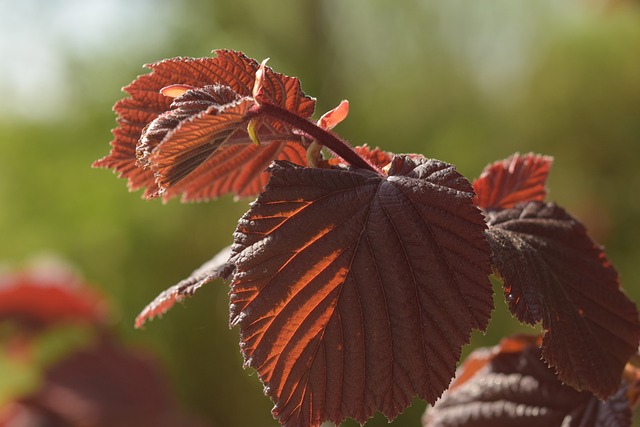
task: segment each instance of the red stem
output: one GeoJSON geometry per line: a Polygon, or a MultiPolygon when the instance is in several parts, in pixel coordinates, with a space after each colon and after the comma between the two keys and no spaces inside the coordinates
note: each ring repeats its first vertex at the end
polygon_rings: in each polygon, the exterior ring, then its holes
{"type": "Polygon", "coordinates": [[[247,114],[247,118],[263,115],[268,116],[289,124],[313,137],[319,143],[327,147],[354,167],[370,170],[379,174],[382,173],[375,166],[355,152],[347,143],[333,133],[318,126],[314,123],[286,109],[270,103],[263,102],[252,107],[247,114]]]}

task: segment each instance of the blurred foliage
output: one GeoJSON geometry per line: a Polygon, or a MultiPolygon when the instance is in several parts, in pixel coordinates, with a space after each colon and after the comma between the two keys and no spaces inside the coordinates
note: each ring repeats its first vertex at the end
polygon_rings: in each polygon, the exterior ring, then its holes
{"type": "MultiPolygon", "coordinates": [[[[198,295],[142,331],[132,330],[133,318],[159,291],[177,282],[231,241],[236,221],[247,208],[247,200],[236,202],[229,198],[206,204],[148,201],[126,191],[125,183],[103,170],[91,170],[90,163],[108,153],[109,129],[115,126],[111,105],[123,95],[118,90],[144,71],[141,64],[174,56],[206,56],[214,48],[234,48],[258,59],[268,57],[275,70],[300,77],[305,92],[318,98],[318,114],[348,98],[352,106],[349,118],[335,130],[356,145],[365,143],[395,152],[417,152],[455,164],[472,180],[486,164],[517,151],[533,151],[556,156],[550,179],[550,197],[586,223],[620,272],[623,286],[635,301],[640,301],[640,220],[640,171],[640,8],[637,1],[546,1],[470,3],[457,0],[390,2],[381,1],[295,0],[234,1],[184,0],[154,3],[158,16],[148,16],[148,8],[132,8],[138,28],[106,33],[104,47],[80,54],[61,45],[56,53],[64,62],[67,101],[52,119],[5,112],[0,120],[0,232],[3,238],[0,261],[16,266],[37,254],[56,253],[71,262],[108,295],[120,314],[117,327],[124,340],[146,344],[161,356],[184,403],[219,426],[275,426],[256,375],[242,370],[236,330],[228,330],[227,289],[222,283],[206,286],[198,295]]],[[[503,334],[524,330],[507,313],[497,286],[496,307],[488,335],[474,334],[473,345],[494,345],[503,334]]],[[[417,401],[394,425],[417,425],[425,404],[417,401]]],[[[369,425],[386,425],[386,420],[378,415],[369,425]]],[[[73,7],[73,2],[60,0],[57,7],[73,7]]]]}

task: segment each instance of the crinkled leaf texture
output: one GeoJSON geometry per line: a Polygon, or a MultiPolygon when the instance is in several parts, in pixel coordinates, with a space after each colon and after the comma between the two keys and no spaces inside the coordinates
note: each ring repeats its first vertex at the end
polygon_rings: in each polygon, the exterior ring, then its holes
{"type": "Polygon", "coordinates": [[[176,302],[182,301],[184,298],[192,296],[200,287],[219,278],[225,280],[232,274],[235,267],[232,261],[230,261],[231,250],[231,246],[228,246],[196,270],[187,278],[183,280],[159,294],[152,302],[148,304],[136,318],[135,323],[135,328],[141,328],[145,322],[154,318],[162,315],[174,306],[176,302]]]}
{"type": "MultiPolygon", "coordinates": [[[[268,177],[263,171],[273,159],[288,160],[298,164],[306,164],[303,138],[281,123],[265,119],[256,126],[261,145],[255,145],[247,134],[244,114],[253,103],[252,90],[259,64],[242,53],[228,50],[217,50],[215,58],[174,58],[147,65],[153,72],[139,77],[124,89],[131,96],[117,102],[114,109],[118,116],[118,126],[113,132],[115,137],[110,154],[95,162],[94,166],[114,169],[120,177],[127,177],[130,190],[146,187],[144,195],[148,197],[160,194],[166,199],[179,195],[186,201],[211,199],[230,192],[238,196],[254,196],[262,190],[268,177]],[[175,98],[161,94],[161,89],[175,84],[185,89],[183,93],[175,98]]],[[[316,102],[301,91],[298,79],[279,74],[266,67],[262,95],[264,99],[306,118],[313,114],[316,102]]],[[[183,91],[165,91],[168,95],[183,91]]]]}
{"type": "Polygon", "coordinates": [[[626,392],[626,384],[619,381],[616,393],[606,401],[602,401],[589,392],[581,392],[563,384],[541,358],[539,343],[535,336],[514,336],[504,339],[499,346],[475,350],[458,370],[455,380],[451,387],[432,408],[428,408],[423,419],[423,427],[501,427],[520,426],[524,427],[551,426],[576,427],[627,427],[631,425],[631,411],[626,392]]]}
{"type": "Polygon", "coordinates": [[[391,420],[409,405],[414,394],[433,403],[449,385],[463,345],[468,342],[472,328],[485,329],[492,307],[492,291],[487,277],[490,270],[489,248],[483,235],[486,225],[480,212],[473,204],[473,191],[469,182],[450,165],[439,161],[395,156],[386,177],[366,170],[301,168],[286,162],[275,162],[270,168],[271,178],[265,190],[241,220],[236,231],[234,248],[236,269],[231,287],[231,324],[240,326],[241,346],[246,364],[257,370],[267,393],[275,402],[273,414],[284,426],[317,426],[325,420],[339,423],[348,417],[363,423],[379,410],[391,420]]]}
{"type": "Polygon", "coordinates": [[[521,202],[530,201],[544,201],[546,194],[545,184],[553,161],[552,157],[530,153],[523,155],[516,153],[508,158],[491,164],[486,167],[479,178],[474,181],[473,185],[477,195],[476,201],[477,205],[486,210],[510,208],[521,202]]]}
{"type": "Polygon", "coordinates": [[[636,307],[620,289],[616,272],[606,258],[603,251],[589,238],[583,225],[555,204],[536,202],[529,202],[513,208],[489,213],[487,237],[493,251],[493,260],[496,270],[504,280],[504,290],[510,310],[520,321],[533,324],[541,321],[545,331],[542,355],[557,371],[561,380],[579,389],[589,390],[604,399],[617,391],[623,369],[630,356],[636,352],[640,338],[640,324],[636,307]]]}

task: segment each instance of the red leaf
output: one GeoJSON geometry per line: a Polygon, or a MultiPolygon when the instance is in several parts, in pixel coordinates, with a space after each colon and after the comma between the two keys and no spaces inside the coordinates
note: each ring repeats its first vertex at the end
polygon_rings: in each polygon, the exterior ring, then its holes
{"type": "Polygon", "coordinates": [[[346,118],[348,114],[349,110],[349,103],[347,100],[343,100],[339,105],[326,113],[318,120],[317,124],[322,128],[327,130],[331,130],[346,118]]]}
{"type": "MultiPolygon", "coordinates": [[[[156,181],[159,188],[159,194],[163,194],[189,175],[195,176],[199,173],[203,174],[208,172],[206,166],[201,173],[198,169],[208,160],[214,160],[215,164],[219,163],[218,151],[236,131],[240,130],[244,121],[244,115],[254,102],[249,98],[245,98],[223,106],[213,106],[184,120],[173,129],[165,133],[165,138],[149,153],[148,158],[149,165],[156,173],[156,181]]],[[[182,190],[186,193],[182,199],[189,200],[188,192],[202,190],[191,185],[182,190]]],[[[175,188],[165,196],[167,198],[176,193],[175,188]]],[[[244,164],[234,165],[235,169],[243,168],[244,164]]],[[[253,171],[253,174],[260,174],[264,168],[258,171],[253,171]]],[[[210,185],[210,182],[204,182],[204,186],[210,185]]]]}
{"type": "MultiPolygon", "coordinates": [[[[203,128],[207,132],[204,136],[197,134],[193,136],[200,138],[199,144],[215,143],[219,133],[218,127],[224,127],[221,131],[225,133],[224,138],[217,142],[216,149],[229,135],[227,121],[231,121],[231,126],[237,127],[243,119],[242,114],[239,121],[235,116],[224,116],[225,110],[231,110],[243,101],[251,105],[253,103],[251,98],[240,96],[229,87],[216,84],[198,88],[188,89],[183,93],[175,98],[171,105],[171,109],[162,113],[145,127],[136,148],[136,154],[139,166],[148,167],[153,167],[154,163],[150,159],[152,155],[158,151],[157,147],[174,134],[181,126],[204,116],[211,115],[217,119],[212,129],[203,128]]],[[[162,93],[173,92],[176,85],[172,85],[161,90],[162,93]]]]}
{"type": "Polygon", "coordinates": [[[545,184],[553,159],[553,157],[538,155],[531,153],[523,155],[517,153],[506,159],[495,162],[485,168],[479,178],[472,183],[477,194],[476,204],[485,210],[510,208],[521,202],[534,201],[544,201],[546,194],[545,184]]]}
{"type": "Polygon", "coordinates": [[[531,202],[517,208],[489,213],[487,237],[493,251],[495,268],[504,279],[504,290],[510,310],[520,321],[532,324],[541,321],[545,332],[543,343],[543,356],[558,372],[560,379],[580,390],[586,389],[605,399],[617,390],[624,366],[630,356],[636,352],[640,338],[640,324],[636,307],[620,289],[616,272],[607,260],[602,250],[587,235],[584,226],[554,204],[531,202]]]}
{"type": "Polygon", "coordinates": [[[26,327],[39,329],[65,322],[75,322],[88,323],[94,325],[103,325],[107,320],[106,303],[102,296],[88,288],[72,273],[62,265],[36,267],[26,271],[7,275],[0,277],[0,320],[12,319],[21,323],[26,327]]]}
{"type": "Polygon", "coordinates": [[[427,409],[423,421],[423,427],[448,427],[473,426],[477,427],[512,426],[564,426],[627,427],[631,425],[631,410],[626,395],[626,385],[622,383],[613,397],[606,401],[601,401],[589,392],[580,392],[571,387],[562,384],[553,371],[541,360],[539,343],[536,337],[516,336],[503,339],[499,346],[475,350],[465,361],[456,374],[455,383],[432,408],[427,409]]]}
{"type": "MultiPolygon", "coordinates": [[[[215,58],[175,58],[148,65],[153,72],[139,77],[124,90],[132,96],[117,102],[114,108],[118,116],[118,128],[114,130],[111,154],[93,163],[95,167],[112,168],[119,176],[128,178],[131,191],[146,186],[145,196],[149,197],[167,188],[165,199],[182,193],[183,200],[198,200],[214,198],[229,192],[242,196],[254,195],[260,192],[266,180],[263,169],[273,158],[301,162],[305,162],[305,148],[301,143],[302,137],[286,126],[271,120],[263,120],[258,131],[263,146],[252,148],[252,142],[244,130],[246,123],[239,115],[246,111],[259,63],[238,52],[219,49],[215,58]],[[218,88],[222,96],[216,97],[210,88],[218,88]]],[[[316,102],[302,93],[298,79],[282,75],[266,67],[262,87],[262,97],[305,118],[311,117],[316,102]]]]}
{"type": "MultiPolygon", "coordinates": [[[[392,159],[393,154],[379,149],[378,147],[372,149],[366,144],[354,147],[354,150],[357,154],[366,159],[372,164],[381,169],[388,166],[392,159]]],[[[333,165],[347,165],[347,163],[339,157],[334,157],[328,160],[328,164],[333,165]]],[[[417,157],[411,157],[416,159],[418,161],[421,156],[417,157]]]]}
{"type": "Polygon", "coordinates": [[[230,262],[229,258],[231,254],[231,246],[224,249],[211,259],[196,270],[187,278],[183,280],[159,294],[152,302],[148,304],[136,318],[135,323],[135,328],[141,328],[146,321],[162,315],[174,306],[175,303],[181,301],[186,297],[191,296],[202,286],[218,278],[227,279],[232,273],[234,268],[234,264],[230,262]]]}
{"type": "Polygon", "coordinates": [[[235,234],[235,273],[231,287],[231,325],[240,325],[241,345],[246,364],[257,369],[267,394],[275,401],[274,415],[284,426],[318,426],[324,419],[339,423],[349,416],[362,423],[379,410],[391,420],[409,405],[414,394],[432,402],[448,387],[463,344],[467,343],[472,328],[485,329],[492,307],[491,288],[487,278],[489,271],[489,248],[483,235],[485,224],[479,210],[472,205],[472,186],[448,164],[439,161],[396,156],[386,177],[364,170],[300,168],[285,162],[274,162],[268,186],[240,222],[235,234]]]}

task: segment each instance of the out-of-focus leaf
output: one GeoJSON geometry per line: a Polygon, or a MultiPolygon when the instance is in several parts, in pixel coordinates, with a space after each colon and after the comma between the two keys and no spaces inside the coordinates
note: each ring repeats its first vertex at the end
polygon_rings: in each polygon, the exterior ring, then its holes
{"type": "Polygon", "coordinates": [[[628,385],[628,391],[627,395],[632,408],[636,408],[640,403],[640,367],[636,365],[640,362],[640,354],[635,354],[630,360],[625,367],[624,371],[623,376],[628,385]]]}
{"type": "Polygon", "coordinates": [[[495,267],[504,280],[504,291],[510,310],[520,321],[533,324],[541,321],[545,332],[543,343],[543,356],[557,371],[561,380],[581,390],[589,390],[602,398],[607,398],[618,389],[622,371],[630,356],[636,352],[640,338],[640,324],[636,307],[620,289],[617,273],[607,260],[602,250],[587,235],[584,226],[556,205],[537,202],[531,202],[511,209],[489,213],[487,237],[493,251],[493,260],[495,267]]]}
{"type": "MultiPolygon", "coordinates": [[[[155,361],[147,355],[124,348],[106,338],[94,346],[75,352],[46,371],[41,388],[35,393],[18,401],[23,411],[48,422],[56,420],[65,426],[74,427],[88,426],[97,427],[128,427],[149,426],[168,427],[201,425],[183,414],[178,407],[174,396],[164,375],[156,365],[155,361]]],[[[15,425],[9,422],[8,427],[15,425]]]]}
{"type": "Polygon", "coordinates": [[[486,226],[479,211],[472,203],[473,191],[469,182],[450,165],[439,161],[395,156],[387,176],[364,170],[301,168],[286,162],[277,162],[270,168],[271,178],[265,190],[241,220],[235,234],[234,257],[236,268],[231,287],[231,324],[240,326],[242,351],[247,365],[256,368],[269,396],[276,402],[272,414],[285,426],[318,426],[324,419],[339,423],[349,416],[362,423],[379,410],[391,420],[409,405],[414,394],[432,402],[449,386],[463,344],[467,343],[472,328],[485,329],[493,305],[489,280],[489,248],[482,233],[486,226]]]}
{"type": "MultiPolygon", "coordinates": [[[[107,312],[103,299],[93,292],[65,266],[57,262],[37,265],[23,272],[0,276],[0,371],[0,425],[4,427],[59,426],[70,427],[197,426],[201,426],[181,411],[164,375],[150,355],[124,348],[113,339],[107,327],[107,312]],[[6,369],[12,369],[11,375],[6,374],[6,369]]],[[[205,271],[198,278],[204,281],[205,271]]]]}
{"type": "MultiPolygon", "coordinates": [[[[304,138],[283,123],[268,119],[261,120],[258,126],[258,135],[262,144],[256,148],[246,132],[244,114],[253,102],[252,89],[259,63],[241,53],[227,50],[218,50],[214,58],[174,58],[147,65],[153,72],[139,77],[124,90],[131,96],[116,103],[114,109],[118,115],[118,125],[109,155],[95,162],[93,166],[113,169],[119,176],[127,178],[132,191],[146,186],[144,195],[148,197],[162,193],[166,199],[179,195],[185,200],[202,200],[214,198],[229,192],[241,196],[255,195],[261,191],[268,177],[262,172],[272,159],[280,159],[305,164],[304,138]]],[[[301,91],[298,79],[283,75],[266,66],[261,97],[306,119],[313,114],[316,102],[301,91]]]]}
{"type": "Polygon", "coordinates": [[[423,419],[423,427],[498,427],[519,426],[526,427],[549,426],[578,427],[588,426],[597,427],[627,427],[631,425],[631,410],[626,394],[627,384],[619,382],[617,392],[605,402],[588,392],[582,392],[563,384],[541,358],[540,340],[532,336],[513,336],[502,340],[501,344],[491,349],[476,349],[465,361],[458,370],[453,385],[432,408],[428,408],[423,419]]]}
{"type": "Polygon", "coordinates": [[[233,263],[229,260],[231,253],[231,246],[228,246],[196,270],[187,278],[159,294],[151,303],[147,305],[137,317],[135,323],[135,328],[141,328],[146,321],[162,315],[172,308],[176,302],[182,301],[185,298],[191,296],[202,286],[218,278],[226,279],[232,274],[235,267],[233,263]]]}
{"type": "Polygon", "coordinates": [[[517,153],[504,160],[495,162],[485,168],[479,178],[474,181],[473,185],[477,195],[476,204],[485,210],[510,208],[521,202],[536,201],[544,201],[546,194],[545,184],[553,161],[552,157],[530,153],[523,155],[517,153]]]}
{"type": "Polygon", "coordinates": [[[9,320],[21,323],[24,327],[39,329],[49,327],[59,323],[68,322],[77,322],[101,325],[105,323],[107,319],[106,303],[103,297],[87,287],[72,273],[61,266],[43,266],[29,270],[0,276],[0,321],[9,320]]]}

